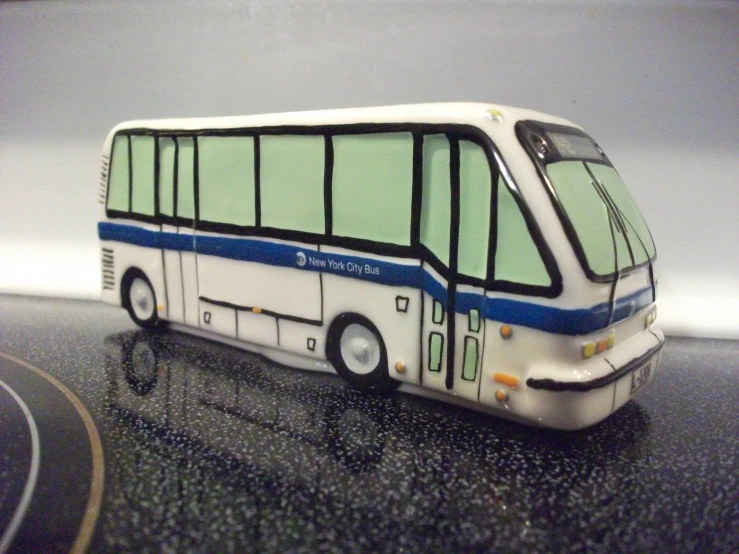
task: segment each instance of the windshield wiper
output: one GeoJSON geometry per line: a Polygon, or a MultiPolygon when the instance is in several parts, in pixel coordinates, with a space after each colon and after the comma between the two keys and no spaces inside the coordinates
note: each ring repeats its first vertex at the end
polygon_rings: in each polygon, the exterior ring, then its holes
{"type": "MultiPolygon", "coordinates": [[[[649,275],[651,290],[652,288],[653,301],[656,301],[656,291],[654,279],[653,262],[648,250],[641,237],[634,226],[628,218],[614,202],[613,202],[618,214],[622,220],[627,222],[632,229],[644,252],[649,264],[649,275]]],[[[603,185],[601,185],[610,199],[610,195],[603,185]]]]}
{"type": "MultiPolygon", "coordinates": [[[[592,179],[591,183],[605,204],[610,220],[613,214],[619,230],[622,234],[628,250],[632,266],[636,266],[636,262],[630,239],[627,233],[626,222],[632,230],[645,254],[647,260],[649,264],[649,276],[650,286],[652,291],[653,301],[656,300],[656,289],[654,279],[653,263],[650,255],[642,239],[634,226],[627,217],[621,210],[612,197],[603,183],[599,182],[586,163],[582,162],[592,179]]],[[[611,290],[609,306],[609,322],[613,313],[615,296],[616,284],[620,278],[620,270],[617,263],[616,277],[611,290]]],[[[615,242],[614,243],[614,251],[617,260],[617,254],[615,242]]]]}

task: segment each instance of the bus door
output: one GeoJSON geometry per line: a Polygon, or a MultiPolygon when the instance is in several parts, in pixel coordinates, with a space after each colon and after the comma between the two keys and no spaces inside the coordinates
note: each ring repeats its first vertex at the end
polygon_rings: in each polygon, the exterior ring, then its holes
{"type": "Polygon", "coordinates": [[[166,290],[165,309],[167,320],[197,326],[199,321],[197,281],[193,231],[194,213],[194,142],[192,137],[162,137],[158,138],[159,166],[159,210],[161,217],[161,240],[166,290]]]}
{"type": "Polygon", "coordinates": [[[484,331],[484,280],[487,273],[487,259],[491,205],[491,169],[483,148],[474,142],[447,135],[432,135],[424,137],[423,192],[421,227],[421,240],[426,254],[435,259],[422,261],[424,285],[422,385],[474,400],[478,399],[484,331]]]}

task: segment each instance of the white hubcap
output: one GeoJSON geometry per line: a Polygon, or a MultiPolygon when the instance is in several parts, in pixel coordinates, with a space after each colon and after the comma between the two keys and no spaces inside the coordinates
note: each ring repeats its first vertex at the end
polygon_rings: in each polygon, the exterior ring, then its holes
{"type": "Polygon", "coordinates": [[[145,321],[152,317],[154,310],[154,297],[153,292],[147,282],[140,278],[135,278],[131,284],[130,293],[130,302],[135,314],[140,320],[145,321]]]}
{"type": "Polygon", "coordinates": [[[343,332],[340,343],[341,354],[344,362],[351,371],[357,374],[365,374],[369,373],[377,367],[380,361],[380,347],[379,342],[374,333],[365,327],[359,324],[350,324],[343,332]]]}

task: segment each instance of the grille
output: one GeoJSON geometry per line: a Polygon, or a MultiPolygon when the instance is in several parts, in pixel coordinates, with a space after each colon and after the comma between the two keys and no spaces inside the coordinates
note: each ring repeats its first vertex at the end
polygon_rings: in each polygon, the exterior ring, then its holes
{"type": "Polygon", "coordinates": [[[109,168],[109,158],[103,154],[102,159],[100,178],[99,199],[99,203],[103,204],[105,203],[107,184],[109,168]]]}
{"type": "Polygon", "coordinates": [[[107,248],[102,248],[102,284],[103,290],[115,290],[114,254],[114,250],[107,248]]]}

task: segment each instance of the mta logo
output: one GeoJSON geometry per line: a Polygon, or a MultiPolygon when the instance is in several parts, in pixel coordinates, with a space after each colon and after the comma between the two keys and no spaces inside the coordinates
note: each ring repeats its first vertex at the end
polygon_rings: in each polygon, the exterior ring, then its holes
{"type": "Polygon", "coordinates": [[[305,266],[306,264],[306,257],[304,253],[302,252],[298,252],[297,255],[297,265],[301,267],[305,266]]]}

